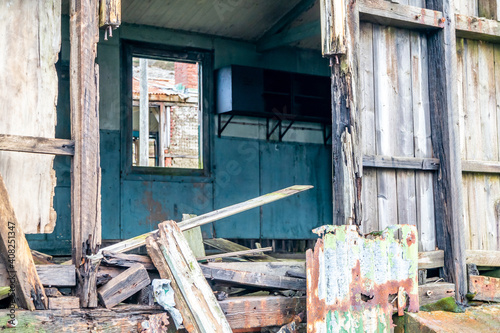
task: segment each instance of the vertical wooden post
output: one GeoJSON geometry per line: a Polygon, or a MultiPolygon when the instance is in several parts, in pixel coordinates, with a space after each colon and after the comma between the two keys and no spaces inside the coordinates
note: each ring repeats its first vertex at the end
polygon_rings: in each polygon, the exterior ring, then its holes
{"type": "Polygon", "coordinates": [[[321,11],[323,55],[329,57],[332,73],[332,126],[333,174],[334,224],[340,225],[347,224],[360,224],[362,219],[361,198],[362,160],[360,122],[360,114],[357,101],[358,83],[359,14],[356,0],[321,0],[321,11]]]}
{"type": "Polygon", "coordinates": [[[149,166],[149,107],[148,92],[148,88],[147,59],[140,59],[140,84],[139,127],[139,166],[149,166]]]}
{"type": "Polygon", "coordinates": [[[166,126],[166,116],[167,118],[165,104],[162,102],[160,103],[159,122],[158,126],[159,130],[159,166],[161,167],[165,167],[165,148],[167,147],[166,142],[166,133],[167,135],[166,126]]]}
{"type": "Polygon", "coordinates": [[[95,61],[99,37],[98,26],[98,0],[70,0],[70,41],[71,45],[70,64],[71,125],[72,138],[75,142],[75,152],[72,162],[71,196],[73,261],[77,268],[78,276],[78,292],[82,307],[97,307],[97,295],[95,286],[98,263],[93,263],[87,260],[86,256],[97,252],[101,241],[101,201],[100,194],[101,174],[99,156],[99,114],[98,110],[99,98],[99,75],[98,67],[95,61]]]}
{"type": "Polygon", "coordinates": [[[443,11],[444,28],[431,33],[428,38],[429,66],[429,87],[432,140],[434,155],[441,161],[435,182],[435,206],[437,246],[444,251],[445,259],[443,272],[445,280],[456,283],[456,297],[459,302],[463,302],[467,291],[467,282],[465,256],[465,246],[464,223],[462,213],[463,208],[461,163],[459,129],[459,120],[457,103],[458,93],[456,81],[457,64],[456,51],[455,19],[453,3],[445,0],[429,0],[426,5],[431,9],[443,11]]]}

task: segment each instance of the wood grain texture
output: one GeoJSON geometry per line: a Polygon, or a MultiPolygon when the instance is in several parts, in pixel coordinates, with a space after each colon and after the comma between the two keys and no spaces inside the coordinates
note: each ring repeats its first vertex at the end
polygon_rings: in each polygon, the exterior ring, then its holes
{"type": "Polygon", "coordinates": [[[127,267],[131,267],[137,264],[141,264],[148,270],[156,270],[156,269],[151,260],[148,256],[140,255],[129,254],[106,252],[102,252],[104,257],[102,263],[107,265],[114,266],[127,267]]]}
{"type": "MultiPolygon", "coordinates": [[[[0,52],[0,70],[2,74],[0,80],[0,103],[2,107],[0,113],[0,134],[51,138],[55,137],[56,107],[58,92],[58,80],[55,64],[58,60],[61,42],[61,0],[50,0],[46,1],[9,3],[4,1],[0,3],[0,38],[3,46],[0,52]]],[[[0,151],[0,172],[3,176],[18,221],[26,234],[39,233],[51,233],[55,226],[56,214],[53,208],[53,199],[56,180],[53,164],[54,156],[48,155],[36,155],[14,152],[0,151]]]]}
{"type": "Polygon", "coordinates": [[[7,151],[24,152],[41,154],[60,155],[72,156],[74,153],[74,142],[70,140],[60,139],[55,139],[36,137],[21,136],[0,134],[0,151],[7,151]]]}
{"type": "Polygon", "coordinates": [[[432,303],[446,297],[455,297],[455,285],[451,283],[441,282],[437,283],[430,283],[419,286],[419,302],[420,306],[432,303]]]}
{"type": "Polygon", "coordinates": [[[16,289],[15,298],[17,305],[28,310],[41,309],[47,309],[48,305],[46,296],[41,282],[38,276],[28,243],[26,239],[22,228],[15,215],[14,210],[11,204],[7,190],[1,174],[0,175],[0,262],[2,262],[9,278],[9,285],[13,281],[16,289]]]}
{"type": "Polygon", "coordinates": [[[418,268],[421,269],[425,269],[440,268],[444,266],[444,251],[440,250],[435,250],[437,251],[419,252],[418,255],[418,268]]]}
{"type": "Polygon", "coordinates": [[[491,302],[500,302],[500,278],[489,277],[483,276],[479,276],[469,275],[469,293],[475,294],[473,299],[475,300],[491,302]]]}
{"type": "Polygon", "coordinates": [[[396,169],[419,170],[438,170],[439,166],[439,160],[432,158],[401,157],[392,156],[370,155],[363,155],[363,166],[366,167],[383,168],[396,169]]]}
{"type": "Polygon", "coordinates": [[[72,287],[76,286],[76,274],[74,265],[37,265],[36,268],[38,274],[41,282],[43,286],[52,287],[72,287]]]}
{"type": "Polygon", "coordinates": [[[65,296],[63,297],[53,297],[49,298],[49,309],[54,310],[64,310],[79,309],[80,307],[80,301],[78,297],[69,296],[65,296]]]}
{"type": "Polygon", "coordinates": [[[500,267],[500,251],[474,250],[466,250],[466,264],[474,264],[477,266],[496,267],[500,267]]]}

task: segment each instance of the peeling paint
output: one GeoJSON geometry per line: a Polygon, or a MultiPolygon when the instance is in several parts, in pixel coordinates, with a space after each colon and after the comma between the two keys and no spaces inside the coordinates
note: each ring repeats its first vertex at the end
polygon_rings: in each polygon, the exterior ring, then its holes
{"type": "Polygon", "coordinates": [[[418,233],[415,226],[407,225],[390,226],[380,233],[370,235],[370,239],[360,236],[355,226],[338,226],[328,225],[312,230],[322,237],[317,242],[314,251],[307,251],[307,286],[308,332],[388,332],[392,326],[392,315],[396,305],[398,312],[401,316],[405,309],[412,312],[418,311],[418,233]],[[395,235],[401,235],[397,239],[395,235]]]}

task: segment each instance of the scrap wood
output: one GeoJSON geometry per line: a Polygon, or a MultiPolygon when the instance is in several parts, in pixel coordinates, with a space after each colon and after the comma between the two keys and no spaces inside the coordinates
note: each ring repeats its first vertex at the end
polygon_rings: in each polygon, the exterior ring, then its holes
{"type": "MultiPolygon", "coordinates": [[[[180,230],[184,231],[237,214],[287,197],[313,188],[313,186],[305,185],[296,185],[284,189],[261,196],[244,202],[213,211],[184,221],[179,223],[180,230]]],[[[148,236],[153,235],[158,233],[158,229],[150,232],[112,245],[102,249],[94,255],[88,257],[94,260],[103,259],[102,252],[105,251],[121,253],[137,248],[146,244],[145,240],[148,236]]]]}
{"type": "Polygon", "coordinates": [[[272,247],[268,247],[264,248],[261,248],[234,252],[217,254],[197,258],[198,261],[204,261],[221,258],[227,258],[243,256],[253,255],[257,254],[258,255],[262,253],[263,252],[267,252],[272,251],[272,247]]]}
{"type": "Polygon", "coordinates": [[[305,275],[305,262],[297,261],[282,261],[278,262],[209,262],[204,265],[216,268],[232,269],[242,271],[252,272],[263,273],[280,276],[287,276],[287,273],[298,274],[305,275]]]}
{"type": "Polygon", "coordinates": [[[131,254],[116,253],[105,251],[104,250],[103,255],[102,263],[107,265],[125,267],[131,267],[136,264],[141,264],[148,270],[156,270],[156,269],[151,260],[148,256],[131,254]]]}
{"type": "Polygon", "coordinates": [[[34,261],[36,265],[50,265],[54,264],[52,256],[33,250],[31,250],[31,253],[34,261]]]}
{"type": "Polygon", "coordinates": [[[277,333],[297,333],[298,325],[298,324],[302,322],[305,316],[304,312],[302,312],[297,315],[294,318],[292,322],[281,327],[277,333]]]}
{"type": "MultiPolygon", "coordinates": [[[[230,252],[248,251],[252,249],[244,246],[228,240],[221,238],[216,238],[212,239],[204,239],[204,243],[209,246],[224,252],[230,252]]],[[[261,254],[259,255],[249,255],[245,256],[246,259],[252,261],[279,261],[281,260],[265,254],[261,254]]]]}
{"type": "Polygon", "coordinates": [[[178,225],[172,220],[159,224],[159,232],[146,239],[147,250],[162,279],[171,279],[171,286],[175,293],[175,301],[177,309],[182,313],[183,325],[188,332],[231,332],[230,326],[202,272],[178,225]]]}
{"type": "Polygon", "coordinates": [[[482,301],[496,302],[500,302],[500,278],[491,277],[476,275],[469,275],[469,291],[473,296],[473,300],[482,301]]]}

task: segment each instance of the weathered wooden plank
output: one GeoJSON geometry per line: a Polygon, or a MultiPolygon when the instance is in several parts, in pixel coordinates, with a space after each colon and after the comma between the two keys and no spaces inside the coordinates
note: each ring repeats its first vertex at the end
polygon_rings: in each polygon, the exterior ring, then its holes
{"type": "Polygon", "coordinates": [[[11,289],[15,289],[15,301],[18,306],[29,310],[40,309],[47,309],[48,305],[46,296],[41,282],[38,276],[28,243],[26,239],[22,228],[20,224],[17,220],[4,182],[0,173],[0,262],[4,263],[9,277],[9,286],[13,285],[11,289]]]}
{"type": "Polygon", "coordinates": [[[50,286],[61,287],[74,287],[76,284],[76,273],[74,265],[37,265],[36,268],[38,274],[41,282],[43,286],[52,287],[50,286]]]}
{"type": "Polygon", "coordinates": [[[359,2],[360,20],[378,24],[417,30],[441,29],[443,25],[443,16],[442,12],[417,7],[404,4],[390,3],[392,2],[381,0],[363,0],[359,2]]]}
{"type": "Polygon", "coordinates": [[[466,264],[474,264],[477,266],[500,267],[500,251],[474,250],[466,250],[466,264]]]}
{"type": "Polygon", "coordinates": [[[207,279],[231,283],[239,284],[267,289],[303,290],[306,290],[306,282],[304,279],[281,276],[277,276],[264,273],[250,272],[241,271],[230,269],[217,268],[201,265],[201,269],[204,275],[207,279]]]}
{"type": "Polygon", "coordinates": [[[211,289],[203,275],[202,271],[190,249],[177,224],[173,221],[169,221],[159,224],[159,233],[151,236],[147,238],[147,249],[150,256],[158,270],[162,278],[167,278],[176,282],[171,285],[176,295],[176,303],[183,317],[183,324],[189,332],[231,332],[230,327],[211,289]]]}
{"type": "MultiPolygon", "coordinates": [[[[183,234],[187,241],[193,253],[197,258],[206,256],[202,233],[201,231],[201,227],[198,227],[183,231],[183,234]]],[[[182,214],[182,220],[184,221],[197,216],[198,215],[192,214],[182,214]]]]}
{"type": "Polygon", "coordinates": [[[469,293],[475,294],[473,299],[475,300],[493,302],[500,302],[500,278],[489,277],[485,276],[473,275],[469,275],[469,293]]]}
{"type": "Polygon", "coordinates": [[[0,134],[0,150],[7,151],[24,152],[31,153],[72,156],[74,153],[74,142],[71,140],[35,137],[12,135],[0,134]]]}
{"type": "MultiPolygon", "coordinates": [[[[303,185],[296,185],[274,192],[237,204],[217,210],[195,217],[179,223],[179,227],[183,231],[187,230],[231,216],[244,211],[264,205],[313,188],[313,186],[303,185]]],[[[147,233],[112,245],[102,249],[95,255],[89,257],[94,260],[102,259],[102,252],[106,251],[119,253],[128,251],[139,247],[145,245],[145,239],[149,236],[158,233],[158,229],[147,233]]]]}
{"type": "Polygon", "coordinates": [[[429,78],[429,96],[432,133],[433,155],[440,160],[439,176],[435,180],[435,211],[437,246],[445,252],[445,265],[443,271],[445,280],[456,284],[456,297],[459,302],[464,302],[467,286],[465,266],[465,240],[463,218],[463,200],[461,186],[461,167],[459,131],[458,127],[459,121],[457,102],[457,82],[456,77],[457,57],[454,4],[448,1],[438,0],[429,0],[426,8],[441,11],[446,19],[442,30],[438,30],[428,35],[428,48],[429,78]]]}
{"type": "Polygon", "coordinates": [[[320,0],[320,12],[322,44],[322,50],[323,56],[328,56],[346,53],[346,43],[349,43],[348,38],[349,33],[345,28],[347,17],[346,6],[346,2],[342,0],[320,0]]]}
{"type": "Polygon", "coordinates": [[[435,250],[437,251],[419,252],[418,255],[418,268],[421,269],[425,269],[440,268],[444,266],[444,251],[440,250],[435,250]]]}
{"type": "Polygon", "coordinates": [[[140,57],[139,62],[140,89],[139,124],[139,157],[138,166],[149,166],[149,105],[148,82],[148,60],[140,57]]]}
{"type": "MultiPolygon", "coordinates": [[[[215,238],[213,239],[204,239],[204,243],[209,246],[224,252],[228,252],[229,253],[234,252],[247,251],[252,249],[244,246],[230,241],[222,238],[215,238]]],[[[280,260],[268,255],[264,254],[258,255],[252,255],[246,256],[246,259],[252,261],[280,261],[280,260]]]]}
{"type": "Polygon", "coordinates": [[[115,28],[115,29],[119,27],[121,23],[121,0],[100,0],[99,22],[99,26],[107,28],[108,27],[115,28]]]}
{"type": "Polygon", "coordinates": [[[422,170],[438,170],[439,166],[439,160],[434,158],[405,157],[388,156],[378,155],[363,155],[363,166],[366,167],[384,168],[397,169],[422,170]]]}
{"type": "Polygon", "coordinates": [[[107,308],[111,308],[139,291],[151,283],[150,278],[144,266],[140,264],[136,264],[114,278],[106,284],[98,289],[97,291],[100,302],[107,308]]]}
{"type": "Polygon", "coordinates": [[[473,15],[467,16],[469,15],[456,14],[456,33],[457,37],[472,39],[483,40],[498,43],[500,40],[500,25],[498,21],[489,19],[476,17],[473,15]]]}
{"type": "Polygon", "coordinates": [[[78,293],[83,307],[97,307],[96,280],[97,268],[100,262],[88,260],[86,256],[96,253],[101,243],[101,200],[100,195],[101,177],[99,145],[99,71],[98,66],[95,62],[99,37],[98,14],[98,0],[70,0],[70,41],[71,45],[70,58],[71,136],[75,143],[75,154],[72,160],[71,185],[72,254],[73,262],[79,271],[78,293]]]}
{"type": "Polygon", "coordinates": [[[50,265],[54,264],[52,260],[52,256],[33,250],[31,250],[31,253],[35,264],[38,265],[50,265]]]}
{"type": "MultiPolygon", "coordinates": [[[[0,51],[0,71],[1,75],[0,106],[0,133],[4,135],[41,137],[50,139],[55,137],[56,109],[58,90],[58,77],[55,65],[58,60],[61,43],[61,0],[50,0],[35,3],[19,1],[12,3],[4,1],[0,2],[0,38],[3,47],[0,51]],[[16,26],[22,26],[22,29],[12,29],[16,26]]],[[[56,179],[53,167],[54,155],[36,155],[6,151],[0,151],[0,172],[3,176],[17,220],[25,234],[40,233],[51,233],[55,226],[56,214],[53,208],[53,199],[56,179]]]]}
{"type": "Polygon", "coordinates": [[[63,297],[53,297],[49,298],[49,309],[54,310],[64,310],[79,309],[80,307],[80,301],[78,297],[69,296],[65,296],[63,297]]]}
{"type": "Polygon", "coordinates": [[[451,283],[441,282],[437,283],[430,283],[419,286],[419,302],[420,306],[432,303],[446,297],[455,297],[455,285],[451,283]]]}
{"type": "Polygon", "coordinates": [[[273,248],[271,247],[265,247],[267,248],[249,249],[251,250],[240,251],[225,253],[218,254],[201,257],[197,257],[198,262],[199,261],[203,261],[215,259],[220,258],[236,257],[243,256],[256,255],[260,255],[264,252],[269,252],[273,250],[273,248]]]}
{"type": "Polygon", "coordinates": [[[151,260],[148,256],[131,254],[113,253],[105,251],[103,253],[103,257],[102,263],[107,265],[125,267],[131,267],[137,264],[141,264],[148,270],[156,270],[156,268],[153,264],[151,260]]]}
{"type": "Polygon", "coordinates": [[[496,161],[481,161],[467,160],[463,160],[462,163],[462,171],[464,172],[481,173],[489,173],[500,174],[500,162],[496,161]]]}

